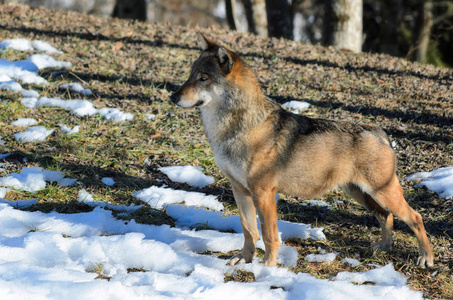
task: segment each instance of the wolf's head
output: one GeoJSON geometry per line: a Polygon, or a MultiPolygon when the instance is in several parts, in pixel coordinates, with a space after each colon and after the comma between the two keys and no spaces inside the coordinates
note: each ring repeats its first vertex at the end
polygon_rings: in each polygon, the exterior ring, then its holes
{"type": "Polygon", "coordinates": [[[231,51],[225,48],[220,46],[213,41],[209,39],[200,33],[202,53],[192,66],[190,75],[188,79],[170,98],[174,103],[183,108],[189,108],[203,106],[214,101],[221,101],[226,90],[232,73],[234,72],[235,67],[240,61],[239,57],[231,51]]]}

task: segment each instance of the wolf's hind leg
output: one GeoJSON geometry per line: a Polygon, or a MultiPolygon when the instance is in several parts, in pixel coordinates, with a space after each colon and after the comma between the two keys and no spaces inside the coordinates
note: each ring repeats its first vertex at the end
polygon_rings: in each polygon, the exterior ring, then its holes
{"type": "Polygon", "coordinates": [[[374,248],[378,248],[385,251],[391,251],[392,241],[393,219],[393,214],[384,209],[368,194],[362,191],[357,185],[353,184],[349,184],[343,187],[343,189],[346,193],[348,195],[355,200],[374,215],[378,221],[380,225],[381,229],[381,241],[372,245],[374,248]]]}
{"type": "Polygon", "coordinates": [[[383,207],[394,214],[397,217],[406,223],[412,230],[416,236],[419,244],[419,256],[416,264],[423,268],[426,266],[430,267],[434,265],[434,256],[426,233],[421,215],[412,209],[406,201],[403,195],[403,191],[396,175],[396,173],[387,185],[377,190],[375,195],[376,201],[383,207]]]}
{"type": "Polygon", "coordinates": [[[232,184],[232,188],[235,200],[237,204],[239,212],[241,224],[244,236],[244,245],[242,251],[236,255],[232,257],[229,263],[232,266],[242,263],[246,263],[251,262],[255,253],[255,245],[259,238],[259,232],[257,227],[256,214],[257,212],[250,193],[243,187],[238,184],[234,184],[231,180],[232,184]]]}

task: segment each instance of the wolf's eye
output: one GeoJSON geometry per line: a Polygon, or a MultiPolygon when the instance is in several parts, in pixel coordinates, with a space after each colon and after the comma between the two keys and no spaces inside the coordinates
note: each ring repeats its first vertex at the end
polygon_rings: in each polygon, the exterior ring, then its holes
{"type": "Polygon", "coordinates": [[[204,81],[208,80],[208,77],[206,75],[202,75],[200,78],[200,81],[204,81]]]}

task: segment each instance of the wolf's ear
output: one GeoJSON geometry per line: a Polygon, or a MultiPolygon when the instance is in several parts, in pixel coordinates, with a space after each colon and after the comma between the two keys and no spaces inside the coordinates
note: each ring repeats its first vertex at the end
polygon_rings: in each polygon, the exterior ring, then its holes
{"type": "Polygon", "coordinates": [[[204,51],[209,50],[211,48],[218,46],[215,42],[205,36],[201,33],[199,33],[200,38],[200,42],[201,50],[204,51]]]}
{"type": "Polygon", "coordinates": [[[220,66],[224,74],[226,74],[230,73],[231,69],[233,68],[234,62],[233,53],[223,47],[219,47],[219,49],[217,55],[217,56],[219,60],[220,66]]]}

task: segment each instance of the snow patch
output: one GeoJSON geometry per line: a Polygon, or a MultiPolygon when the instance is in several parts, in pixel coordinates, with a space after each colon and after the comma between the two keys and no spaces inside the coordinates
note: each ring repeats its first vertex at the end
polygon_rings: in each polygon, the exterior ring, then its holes
{"type": "Polygon", "coordinates": [[[101,180],[105,185],[109,186],[113,186],[115,183],[114,179],[109,177],[105,177],[101,180]]]}
{"type": "Polygon", "coordinates": [[[356,267],[356,266],[360,265],[360,261],[356,259],[350,258],[345,258],[341,260],[342,263],[346,263],[352,266],[352,267],[356,267]]]}
{"type": "Polygon", "coordinates": [[[448,199],[453,199],[453,167],[443,167],[430,172],[421,172],[413,174],[405,178],[406,182],[407,181],[421,180],[422,181],[414,186],[424,186],[431,190],[435,192],[441,197],[448,199]]]}
{"type": "Polygon", "coordinates": [[[78,125],[73,127],[72,129],[68,127],[68,126],[64,124],[60,124],[61,131],[66,134],[71,135],[75,133],[78,133],[80,128],[80,126],[78,125]]]}
{"type": "Polygon", "coordinates": [[[299,111],[304,110],[310,107],[310,104],[306,102],[293,100],[293,101],[286,102],[282,104],[282,108],[283,107],[290,110],[294,112],[298,112],[299,111]]]}
{"type": "Polygon", "coordinates": [[[35,50],[45,52],[50,54],[55,53],[61,53],[59,54],[63,53],[52,46],[48,43],[41,40],[36,40],[31,42],[28,40],[23,38],[19,38],[17,39],[7,39],[0,42],[0,49],[12,49],[20,51],[28,51],[35,50]]]}
{"type": "Polygon", "coordinates": [[[73,83],[64,84],[59,87],[61,89],[68,89],[78,93],[83,94],[88,96],[92,95],[92,94],[91,90],[87,89],[84,89],[80,83],[72,82],[73,83]]]}
{"type": "Polygon", "coordinates": [[[24,190],[29,192],[33,192],[41,190],[47,186],[46,181],[56,182],[64,186],[70,186],[74,185],[78,181],[75,179],[66,178],[60,171],[54,171],[44,170],[39,167],[31,167],[27,168],[23,168],[20,173],[12,173],[10,176],[0,177],[0,186],[9,187],[20,190],[24,190]]]}
{"type": "Polygon", "coordinates": [[[185,166],[169,166],[167,167],[162,167],[158,169],[167,175],[172,181],[182,183],[186,183],[194,187],[198,188],[202,188],[213,183],[215,179],[211,176],[207,176],[203,174],[203,167],[185,166]]]}
{"type": "Polygon", "coordinates": [[[330,262],[334,261],[337,255],[334,253],[327,253],[325,254],[310,254],[306,255],[304,259],[309,262],[330,262]]]}
{"type": "Polygon", "coordinates": [[[38,123],[35,119],[31,118],[20,118],[17,120],[12,122],[11,125],[16,126],[21,126],[23,127],[32,126],[38,123]]]}
{"type": "Polygon", "coordinates": [[[200,206],[208,208],[215,210],[223,210],[224,208],[223,204],[220,203],[215,196],[205,194],[196,192],[189,192],[181,190],[175,190],[170,188],[162,187],[152,186],[141,191],[132,193],[134,197],[148,204],[152,207],[158,209],[168,206],[169,204],[182,203],[188,206],[200,206]]]}
{"type": "Polygon", "coordinates": [[[34,126],[36,127],[31,127],[29,128],[24,132],[14,134],[16,141],[25,142],[41,142],[45,141],[48,136],[53,133],[54,129],[47,130],[44,126],[34,126]]]}

